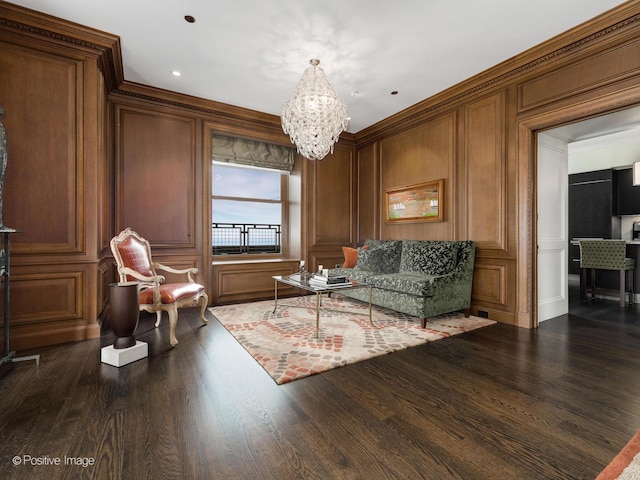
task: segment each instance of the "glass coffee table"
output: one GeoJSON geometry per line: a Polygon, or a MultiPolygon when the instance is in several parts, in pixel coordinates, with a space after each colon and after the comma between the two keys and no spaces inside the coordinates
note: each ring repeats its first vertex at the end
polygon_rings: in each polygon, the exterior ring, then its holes
{"type": "Polygon", "coordinates": [[[275,276],[271,277],[275,280],[274,305],[273,313],[276,312],[278,304],[278,285],[279,283],[295,287],[315,294],[316,296],[316,305],[315,309],[316,319],[316,333],[315,337],[318,338],[319,328],[319,322],[321,302],[321,297],[324,293],[329,294],[343,290],[357,288],[369,288],[368,314],[370,323],[374,327],[372,320],[372,286],[364,283],[353,281],[345,285],[335,284],[337,285],[321,285],[311,284],[306,277],[304,277],[298,274],[283,276],[275,276]]]}

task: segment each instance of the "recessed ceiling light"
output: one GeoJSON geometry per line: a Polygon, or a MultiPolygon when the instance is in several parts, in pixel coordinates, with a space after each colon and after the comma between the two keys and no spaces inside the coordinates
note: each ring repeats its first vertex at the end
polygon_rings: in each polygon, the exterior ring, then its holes
{"type": "Polygon", "coordinates": [[[181,72],[176,70],[173,70],[172,73],[174,76],[179,77],[181,76],[181,72]]]}
{"type": "Polygon", "coordinates": [[[195,23],[195,21],[196,21],[194,17],[190,15],[185,15],[184,19],[189,23],[195,23]]]}

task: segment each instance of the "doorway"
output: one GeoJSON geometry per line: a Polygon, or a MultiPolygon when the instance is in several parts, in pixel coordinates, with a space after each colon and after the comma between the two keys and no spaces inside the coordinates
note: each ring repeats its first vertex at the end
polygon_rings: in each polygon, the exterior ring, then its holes
{"type": "MultiPolygon", "coordinates": [[[[627,166],[640,159],[640,106],[617,112],[538,132],[537,139],[537,163],[537,301],[538,323],[569,312],[569,287],[571,283],[575,290],[576,277],[568,272],[569,257],[568,208],[568,174],[627,166]],[[590,147],[599,150],[596,155],[577,155],[577,149],[590,147]],[[614,148],[613,144],[622,145],[615,153],[606,154],[607,144],[614,148]]],[[[621,238],[626,238],[630,222],[622,227],[621,238]]]]}

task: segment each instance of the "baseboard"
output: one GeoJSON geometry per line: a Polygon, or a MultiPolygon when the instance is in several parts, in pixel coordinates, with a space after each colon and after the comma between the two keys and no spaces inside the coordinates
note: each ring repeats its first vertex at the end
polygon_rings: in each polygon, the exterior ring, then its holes
{"type": "Polygon", "coordinates": [[[83,325],[51,330],[47,329],[43,330],[28,332],[20,332],[18,328],[13,329],[10,333],[10,351],[17,351],[43,347],[51,345],[67,343],[97,338],[100,338],[100,326],[97,322],[91,325],[83,325]]]}
{"type": "MultiPolygon", "coordinates": [[[[600,289],[598,288],[595,295],[596,299],[607,300],[618,302],[620,302],[619,291],[607,289],[600,289]]],[[[633,293],[633,303],[638,303],[640,300],[640,293],[633,293]]],[[[591,298],[590,293],[587,293],[587,300],[591,298]]]]}

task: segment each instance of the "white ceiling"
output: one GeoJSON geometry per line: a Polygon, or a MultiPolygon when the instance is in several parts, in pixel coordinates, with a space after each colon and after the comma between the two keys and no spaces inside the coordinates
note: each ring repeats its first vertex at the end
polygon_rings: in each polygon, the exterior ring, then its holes
{"type": "Polygon", "coordinates": [[[634,107],[574,123],[551,129],[544,132],[554,137],[569,143],[615,134],[622,132],[640,129],[640,107],[634,107]]]}
{"type": "Polygon", "coordinates": [[[319,58],[330,81],[347,106],[351,119],[348,130],[354,133],[497,64],[624,2],[616,0],[407,0],[396,2],[385,0],[224,0],[11,0],[17,4],[120,36],[125,80],[278,115],[294,89],[311,58],[319,58]],[[193,24],[185,22],[184,15],[193,15],[197,21],[193,24]],[[182,72],[182,77],[172,76],[173,69],[182,72]]]}

